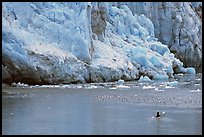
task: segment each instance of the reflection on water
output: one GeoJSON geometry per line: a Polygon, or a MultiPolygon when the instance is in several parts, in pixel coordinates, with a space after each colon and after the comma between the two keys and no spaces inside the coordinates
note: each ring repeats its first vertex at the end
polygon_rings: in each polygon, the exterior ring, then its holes
{"type": "MultiPolygon", "coordinates": [[[[108,134],[144,134],[149,135],[153,134],[158,135],[167,134],[171,135],[180,134],[191,134],[193,135],[202,134],[202,107],[184,107],[151,105],[151,104],[146,105],[141,103],[141,105],[119,101],[98,100],[96,96],[110,93],[119,94],[117,95],[135,93],[134,87],[122,90],[113,90],[108,88],[80,89],[62,89],[54,88],[56,89],[42,88],[6,88],[2,90],[8,93],[2,92],[2,134],[95,134],[99,135],[108,134]],[[152,118],[158,110],[162,112],[166,112],[160,119],[156,118],[152,118]]],[[[137,87],[137,95],[139,96],[148,91],[141,87],[137,87]]],[[[193,95],[192,98],[202,94],[199,92],[194,93],[183,91],[179,91],[186,94],[193,95]]],[[[174,88],[174,90],[181,90],[185,86],[181,84],[174,88]]],[[[172,91],[165,91],[168,95],[172,93],[172,91]]],[[[189,91],[197,88],[191,86],[189,91]]],[[[162,94],[164,91],[156,93],[162,94]]],[[[175,91],[173,94],[177,94],[175,91]]],[[[199,83],[195,80],[193,81],[199,83]]]]}

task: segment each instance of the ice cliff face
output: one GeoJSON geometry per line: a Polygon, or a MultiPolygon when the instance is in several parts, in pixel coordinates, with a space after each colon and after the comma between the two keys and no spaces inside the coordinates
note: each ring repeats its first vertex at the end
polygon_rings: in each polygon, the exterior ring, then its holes
{"type": "Polygon", "coordinates": [[[118,8],[109,3],[71,2],[59,2],[55,3],[51,2],[4,2],[2,5],[2,75],[3,73],[2,81],[7,83],[20,82],[31,84],[54,84],[65,83],[114,81],[119,79],[130,80],[138,79],[142,76],[147,76],[153,79],[167,79],[175,73],[195,73],[194,68],[184,68],[182,63],[179,59],[175,58],[173,53],[171,53],[167,45],[164,45],[155,38],[154,26],[150,19],[143,15],[132,14],[132,11],[125,5],[118,8]]]}
{"type": "Polygon", "coordinates": [[[198,71],[202,71],[202,2],[114,2],[110,4],[119,7],[123,5],[127,5],[133,13],[133,14],[137,13],[138,15],[143,14],[147,17],[153,22],[155,30],[155,35],[162,43],[166,44],[175,55],[178,58],[183,62],[185,66],[190,66],[195,67],[198,71]]]}

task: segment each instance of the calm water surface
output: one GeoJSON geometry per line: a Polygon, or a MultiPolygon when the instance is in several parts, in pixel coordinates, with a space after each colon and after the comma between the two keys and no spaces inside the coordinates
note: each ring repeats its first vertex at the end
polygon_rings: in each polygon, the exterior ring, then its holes
{"type": "Polygon", "coordinates": [[[153,82],[149,83],[129,82],[125,83],[125,87],[118,87],[113,84],[115,83],[103,84],[93,84],[65,86],[49,88],[45,87],[7,87],[2,89],[2,134],[63,134],[94,134],[98,135],[111,134],[141,134],[149,135],[153,134],[158,135],[166,134],[173,135],[179,134],[196,135],[202,134],[202,75],[198,75],[195,77],[185,76],[178,76],[176,80],[178,80],[179,84],[172,87],[167,87],[164,82],[153,82]],[[167,112],[160,118],[154,118],[156,111],[167,112]],[[152,86],[148,88],[143,87],[152,86]]]}

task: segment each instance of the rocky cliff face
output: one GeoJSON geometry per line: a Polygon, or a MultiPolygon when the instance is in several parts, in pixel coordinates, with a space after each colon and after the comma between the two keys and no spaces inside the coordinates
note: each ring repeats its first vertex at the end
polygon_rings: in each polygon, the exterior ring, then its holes
{"type": "Polygon", "coordinates": [[[155,37],[157,38],[163,43],[167,45],[170,49],[176,56],[178,58],[183,62],[185,66],[191,66],[195,67],[198,71],[202,72],[202,2],[114,2],[110,4],[119,7],[123,5],[127,5],[133,13],[133,14],[137,13],[138,15],[143,14],[147,17],[153,22],[155,30],[154,29],[155,37]]]}
{"type": "MultiPolygon", "coordinates": [[[[113,6],[109,3],[87,2],[28,2],[24,3],[20,2],[4,2],[2,5],[2,75],[3,73],[2,81],[8,83],[17,82],[21,82],[29,84],[50,84],[88,82],[102,82],[113,81],[121,79],[128,80],[133,80],[138,79],[142,76],[147,76],[152,79],[167,79],[175,73],[195,73],[194,68],[185,68],[182,62],[171,53],[167,45],[161,43],[155,36],[154,25],[150,19],[143,14],[132,14],[132,11],[128,7],[124,5],[119,8],[113,6]]],[[[181,19],[179,15],[178,20],[181,19]]],[[[185,45],[184,52],[186,47],[185,45]]]]}

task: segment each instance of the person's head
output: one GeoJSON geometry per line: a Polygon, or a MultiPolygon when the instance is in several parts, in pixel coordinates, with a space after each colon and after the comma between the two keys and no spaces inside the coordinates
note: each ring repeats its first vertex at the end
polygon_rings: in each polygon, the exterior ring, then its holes
{"type": "Polygon", "coordinates": [[[160,115],[159,111],[158,113],[157,111],[156,117],[159,117],[160,115]]]}

